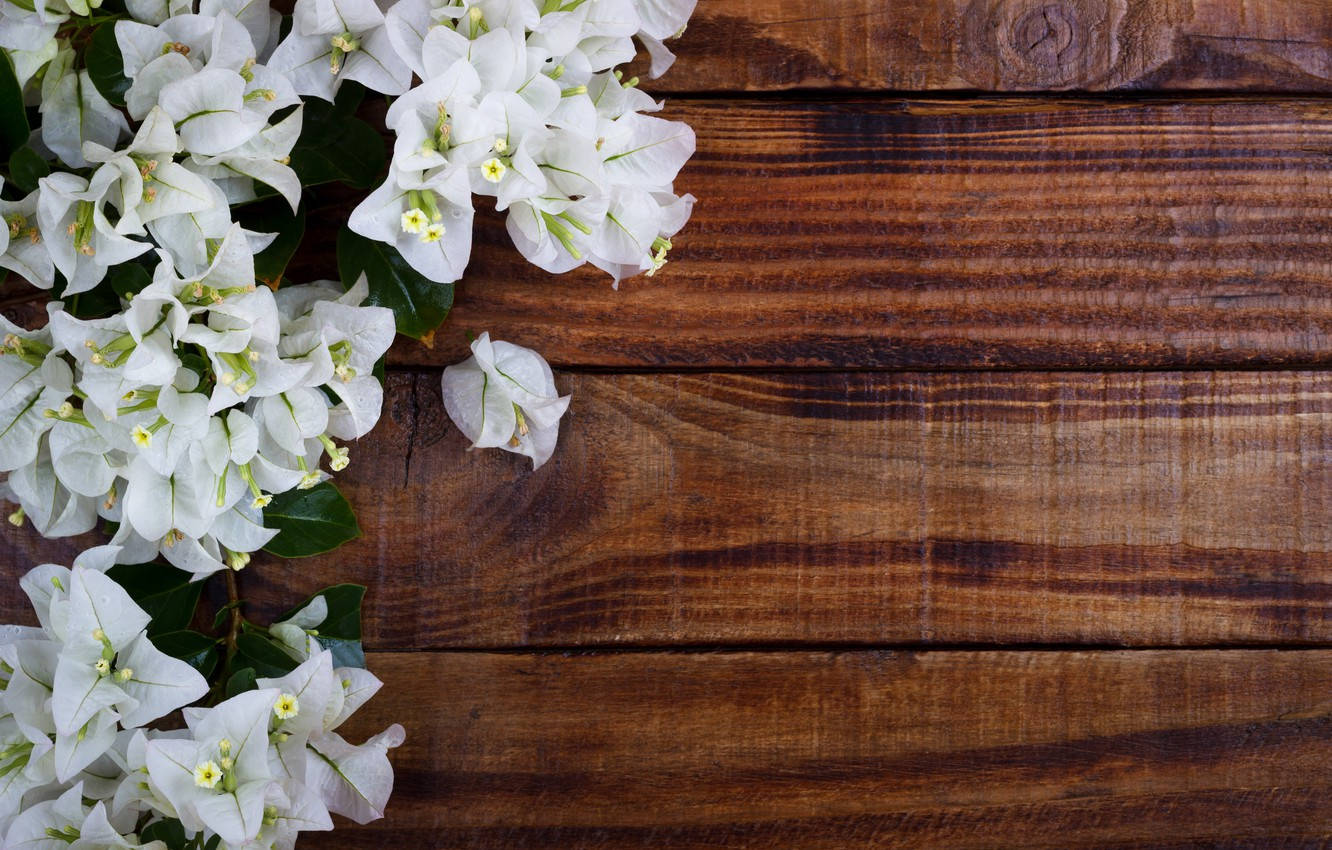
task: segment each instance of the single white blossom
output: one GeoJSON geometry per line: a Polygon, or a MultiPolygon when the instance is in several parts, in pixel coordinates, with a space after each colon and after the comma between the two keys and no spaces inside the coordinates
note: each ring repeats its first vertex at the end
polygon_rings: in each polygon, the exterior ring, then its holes
{"type": "Polygon", "coordinates": [[[442,378],[444,405],[449,416],[476,448],[496,447],[526,455],[532,459],[534,468],[540,468],[552,454],[557,440],[559,419],[568,408],[570,397],[557,395],[552,371],[544,359],[534,351],[502,341],[492,342],[488,333],[484,333],[471,344],[473,356],[464,362],[446,368],[442,378]]]}

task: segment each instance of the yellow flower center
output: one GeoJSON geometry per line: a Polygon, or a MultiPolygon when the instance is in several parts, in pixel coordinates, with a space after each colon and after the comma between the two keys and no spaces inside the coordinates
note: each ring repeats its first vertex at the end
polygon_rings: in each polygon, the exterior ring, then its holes
{"type": "Polygon", "coordinates": [[[193,770],[195,786],[213,790],[222,779],[222,770],[214,761],[208,760],[196,766],[193,770]]]}
{"type": "Polygon", "coordinates": [[[282,720],[290,719],[296,717],[299,713],[299,702],[296,696],[286,693],[279,695],[274,705],[273,710],[276,717],[282,720]]]}
{"type": "Polygon", "coordinates": [[[493,183],[497,183],[501,181],[507,169],[503,162],[497,158],[490,158],[483,162],[480,166],[483,178],[489,182],[493,183]]]}

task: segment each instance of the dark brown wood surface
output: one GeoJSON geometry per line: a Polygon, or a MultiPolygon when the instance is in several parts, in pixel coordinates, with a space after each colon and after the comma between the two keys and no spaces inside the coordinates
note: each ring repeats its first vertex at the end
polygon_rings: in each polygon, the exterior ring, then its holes
{"type": "MultiPolygon", "coordinates": [[[[696,127],[700,149],[678,184],[700,198],[694,217],[663,272],[612,288],[608,277],[594,270],[553,277],[527,265],[509,244],[499,219],[488,216],[449,323],[437,336],[434,349],[401,344],[391,356],[400,365],[445,365],[465,355],[467,329],[537,348],[556,364],[624,368],[776,368],[1178,367],[1332,363],[1332,201],[1332,105],[1319,101],[1057,101],[1019,100],[781,103],[671,101],[666,114],[696,127]]],[[[314,252],[291,272],[296,281],[333,275],[332,257],[314,252]]],[[[337,228],[347,209],[337,205],[313,216],[317,226],[337,228]]]]}
{"type": "MultiPolygon", "coordinates": [[[[356,719],[360,733],[404,721],[409,741],[394,754],[400,783],[385,822],[305,839],[299,847],[544,848],[1317,848],[1332,838],[1332,276],[1332,6],[1319,0],[702,0],[670,76],[651,84],[699,134],[699,153],[677,183],[701,199],[664,272],[612,289],[600,274],[543,275],[516,259],[494,214],[481,215],[473,264],[433,348],[400,340],[391,359],[384,419],[338,480],[358,510],[365,537],[326,557],[287,563],[263,556],[238,578],[260,620],[320,586],[347,579],[368,584],[366,643],[386,689],[356,719]],[[534,346],[556,364],[559,387],[575,396],[553,461],[534,474],[525,458],[467,448],[440,408],[439,367],[463,357],[467,330],[534,346]]],[[[99,536],[46,542],[6,527],[0,549],[15,576],[41,560],[66,562],[99,536]]],[[[346,218],[349,197],[321,191],[309,232],[331,234],[346,218]]],[[[334,275],[331,257],[316,246],[292,266],[297,281],[334,275]]],[[[3,619],[31,621],[13,581],[0,595],[3,619]]]]}
{"type": "Polygon", "coordinates": [[[560,384],[575,399],[563,441],[550,465],[535,473],[516,456],[465,451],[466,441],[446,420],[439,398],[437,373],[395,374],[390,379],[387,420],[353,454],[347,494],[357,506],[366,537],[317,562],[267,563],[240,576],[245,594],[275,613],[334,573],[373,587],[366,623],[371,644],[380,648],[847,643],[1085,643],[1139,645],[1332,642],[1332,456],[1332,376],[1320,373],[862,374],[569,375],[560,384]]]}
{"type": "Polygon", "coordinates": [[[703,0],[677,48],[681,58],[668,75],[651,84],[657,91],[766,91],[796,88],[915,91],[964,90],[1000,91],[1087,90],[1253,90],[1267,92],[1327,91],[1332,85],[1332,6],[1321,0],[826,0],[813,3],[790,0],[703,0]]]}
{"type": "Polygon", "coordinates": [[[388,700],[368,705],[357,726],[367,732],[400,718],[408,727],[407,745],[396,753],[399,787],[387,823],[338,837],[342,847],[531,848],[851,848],[1318,847],[1332,831],[1332,654],[1326,651],[948,652],[556,654],[380,653],[370,659],[402,704],[420,707],[406,717],[388,700]]]}

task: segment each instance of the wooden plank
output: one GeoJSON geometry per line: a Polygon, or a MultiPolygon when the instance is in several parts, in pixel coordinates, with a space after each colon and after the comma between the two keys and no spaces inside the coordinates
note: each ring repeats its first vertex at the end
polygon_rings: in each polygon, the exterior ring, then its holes
{"type": "MultiPolygon", "coordinates": [[[[670,264],[655,278],[636,278],[615,291],[599,271],[550,276],[526,264],[512,248],[497,217],[480,217],[477,246],[451,318],[431,348],[402,344],[392,354],[400,365],[442,365],[464,357],[467,329],[537,348],[556,364],[620,368],[1098,368],[1332,364],[1332,110],[1319,101],[1233,102],[1060,103],[1016,101],[767,104],[741,101],[674,103],[668,113],[698,129],[701,150],[677,184],[701,199],[670,264]]],[[[294,281],[336,276],[331,254],[309,253],[291,275],[294,281]]],[[[311,215],[310,233],[340,228],[349,207],[335,203],[311,215]]]]}
{"type": "MultiPolygon", "coordinates": [[[[535,347],[558,365],[616,368],[1106,368],[1332,364],[1332,109],[1320,101],[1059,103],[1029,100],[845,103],[675,102],[666,113],[696,126],[701,149],[678,183],[702,199],[668,266],[657,277],[632,279],[615,292],[599,271],[547,276],[518,257],[494,214],[480,216],[476,249],[452,317],[430,348],[403,343],[391,355],[398,365],[443,365],[465,356],[467,329],[535,347]]],[[[324,205],[310,216],[309,233],[336,233],[355,200],[321,191],[324,205]]],[[[310,251],[290,270],[293,281],[337,277],[333,252],[310,251]]]]}
{"type": "Polygon", "coordinates": [[[680,58],[667,76],[650,84],[655,91],[770,91],[798,88],[915,91],[1185,90],[1328,91],[1332,86],[1332,10],[1323,0],[1264,0],[1255,4],[1228,0],[829,0],[815,4],[786,0],[702,0],[684,36],[673,45],[680,58]]]}
{"type": "Polygon", "coordinates": [[[240,575],[242,589],[259,617],[277,613],[324,584],[342,580],[367,584],[366,639],[375,648],[670,645],[1087,643],[1105,645],[1327,644],[1332,629],[1332,373],[1017,374],[559,375],[557,384],[574,398],[554,460],[534,474],[525,458],[493,451],[472,452],[441,410],[436,373],[390,373],[386,416],[338,481],[358,511],[365,537],[324,558],[285,562],[262,558],[240,575]]]}
{"type": "Polygon", "coordinates": [[[607,655],[375,654],[369,663],[387,686],[356,718],[362,734],[401,720],[409,735],[394,759],[398,780],[386,821],[337,833],[337,847],[528,848],[825,848],[1322,847],[1332,827],[1332,738],[1329,733],[1332,654],[1326,651],[1127,652],[611,654],[607,655]]]}

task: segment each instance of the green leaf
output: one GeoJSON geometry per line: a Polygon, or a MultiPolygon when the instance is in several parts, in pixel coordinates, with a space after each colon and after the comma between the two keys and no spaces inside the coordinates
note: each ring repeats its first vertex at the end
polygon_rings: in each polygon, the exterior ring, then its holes
{"type": "Polygon", "coordinates": [[[270,677],[280,677],[296,668],[297,662],[289,655],[270,640],[256,633],[251,632],[238,635],[236,661],[247,667],[251,667],[257,676],[270,677]]]}
{"type": "Polygon", "coordinates": [[[151,637],[152,643],[160,650],[166,654],[184,661],[194,668],[206,678],[211,675],[218,662],[218,643],[216,639],[195,631],[179,630],[151,637]]]}
{"type": "Polygon", "coordinates": [[[100,318],[120,311],[120,300],[109,279],[104,279],[92,289],[68,296],[63,294],[64,285],[60,287],[65,311],[77,318],[83,319],[100,318]]]}
{"type": "Polygon", "coordinates": [[[149,637],[186,629],[192,620],[203,589],[203,582],[190,581],[191,574],[165,565],[151,563],[139,565],[119,565],[111,567],[107,572],[152,619],[147,630],[149,637]]]}
{"type": "Polygon", "coordinates": [[[0,61],[0,156],[6,159],[28,142],[30,130],[24,105],[22,90],[18,82],[12,62],[6,52],[0,51],[4,53],[3,61],[0,61]]]}
{"type": "Polygon", "coordinates": [[[330,482],[323,482],[308,490],[295,489],[275,496],[270,504],[263,510],[265,527],[278,529],[279,533],[264,547],[265,551],[283,558],[296,558],[324,553],[360,536],[361,532],[351,507],[345,498],[330,482]]]}
{"type": "Polygon", "coordinates": [[[141,830],[138,840],[144,844],[154,841],[162,841],[171,850],[186,850],[192,842],[188,837],[181,822],[175,819],[165,819],[151,824],[141,830]]]}
{"type": "Polygon", "coordinates": [[[256,671],[249,666],[238,670],[229,677],[225,687],[225,697],[230,698],[256,688],[256,671]]]}
{"type": "Polygon", "coordinates": [[[344,285],[350,288],[364,272],[369,288],[368,304],[387,307],[393,310],[398,332],[417,339],[427,338],[446,319],[453,302],[453,284],[442,284],[431,281],[412,269],[395,248],[385,243],[367,239],[344,227],[339,235],[337,246],[339,274],[344,285]]]}
{"type": "Polygon", "coordinates": [[[305,103],[300,136],[292,150],[290,164],[307,187],[330,182],[343,182],[356,188],[367,189],[375,185],[385,168],[387,159],[385,140],[374,127],[353,115],[363,95],[361,86],[343,84],[334,103],[312,98],[305,103]]]}
{"type": "Polygon", "coordinates": [[[213,621],[212,628],[215,632],[219,629],[229,620],[232,609],[237,608],[242,604],[243,600],[235,600],[227,603],[218,610],[213,621]]]}
{"type": "Polygon", "coordinates": [[[94,30],[85,55],[86,66],[95,87],[112,105],[125,106],[125,98],[132,82],[125,76],[123,58],[116,40],[114,29],[115,22],[111,21],[99,26],[94,30]]]}
{"type": "Polygon", "coordinates": [[[49,165],[34,149],[27,145],[22,145],[10,156],[8,166],[10,182],[25,193],[30,193],[38,188],[38,181],[50,173],[49,165]]]}
{"type": "Polygon", "coordinates": [[[141,291],[151,283],[152,277],[148,270],[142,265],[132,261],[119,264],[109,269],[106,279],[112,289],[119,297],[127,299],[141,291]]]}
{"type": "Polygon", "coordinates": [[[304,235],[306,216],[304,202],[294,215],[285,199],[277,196],[242,206],[235,210],[236,220],[248,230],[263,233],[276,233],[277,237],[268,247],[254,257],[256,279],[273,287],[279,285],[288,264],[298,248],[304,235]]]}
{"type": "Polygon", "coordinates": [[[366,587],[348,583],[330,587],[316,593],[276,620],[281,621],[289,619],[317,597],[323,597],[328,607],[328,613],[324,621],[315,628],[315,640],[332,653],[335,666],[354,667],[365,667],[364,650],[361,641],[361,609],[366,587]]]}

